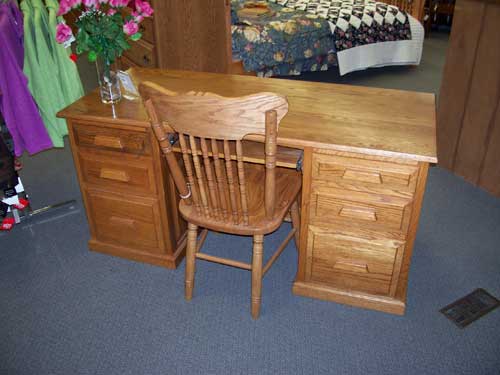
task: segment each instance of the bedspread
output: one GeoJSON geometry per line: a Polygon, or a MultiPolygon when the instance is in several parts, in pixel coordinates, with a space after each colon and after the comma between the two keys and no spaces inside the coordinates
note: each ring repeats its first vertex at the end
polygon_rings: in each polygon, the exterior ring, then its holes
{"type": "Polygon", "coordinates": [[[242,6],[242,0],[232,0],[233,16],[232,34],[233,46],[233,54],[237,59],[241,59],[245,70],[259,73],[266,76],[275,75],[287,75],[298,74],[302,71],[326,70],[329,65],[335,65],[334,45],[329,22],[315,15],[300,12],[271,3],[269,5],[273,12],[272,16],[265,16],[258,19],[237,19],[235,14],[242,6]]]}
{"type": "Polygon", "coordinates": [[[412,37],[408,14],[395,6],[372,0],[268,0],[271,2],[275,2],[288,8],[313,14],[330,21],[337,52],[347,49],[367,44],[403,40],[411,40],[412,37]]]}

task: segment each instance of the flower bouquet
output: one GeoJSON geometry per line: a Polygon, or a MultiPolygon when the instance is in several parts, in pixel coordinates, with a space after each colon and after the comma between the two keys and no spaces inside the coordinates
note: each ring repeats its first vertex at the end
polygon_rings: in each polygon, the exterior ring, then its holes
{"type": "Polygon", "coordinates": [[[64,16],[71,12],[77,16],[75,24],[78,30],[75,37],[70,27],[64,22],[58,23],[56,31],[56,39],[58,43],[62,43],[69,46],[72,42],[76,40],[76,54],[88,53],[89,62],[96,62],[102,100],[107,103],[118,101],[121,97],[118,81],[115,72],[111,71],[111,66],[124,51],[130,48],[129,42],[138,40],[143,36],[139,31],[139,24],[147,17],[152,16],[153,10],[147,1],[139,0],[60,0],[58,16],[64,16]],[[130,15],[126,15],[122,10],[125,6],[131,8],[130,15]]]}

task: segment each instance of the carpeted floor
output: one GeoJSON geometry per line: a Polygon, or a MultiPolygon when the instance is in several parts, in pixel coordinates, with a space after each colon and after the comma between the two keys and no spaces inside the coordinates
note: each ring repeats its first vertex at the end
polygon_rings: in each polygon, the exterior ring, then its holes
{"type": "MultiPolygon", "coordinates": [[[[439,167],[431,168],[410,274],[407,313],[402,317],[291,295],[291,284],[295,276],[297,256],[294,245],[290,245],[264,280],[262,315],[258,321],[252,321],[249,311],[250,273],[199,261],[194,299],[188,304],[183,297],[184,263],[173,271],[95,253],[87,251],[88,229],[69,148],[24,158],[25,167],[21,175],[36,207],[72,198],[78,199],[73,209],[62,209],[17,226],[9,233],[0,233],[0,374],[104,374],[496,374],[500,371],[500,309],[488,314],[464,330],[458,329],[438,312],[440,308],[480,286],[500,298],[500,201],[439,167]]],[[[423,64],[417,68],[393,68],[356,73],[342,78],[333,72],[305,75],[300,79],[307,79],[437,92],[447,39],[438,33],[426,41],[423,64]]],[[[251,239],[210,234],[206,244],[207,252],[249,260],[251,239]]],[[[265,239],[265,246],[275,246],[288,230],[286,226],[265,239]]],[[[82,74],[89,89],[93,84],[93,71],[82,62],[82,74]]]]}

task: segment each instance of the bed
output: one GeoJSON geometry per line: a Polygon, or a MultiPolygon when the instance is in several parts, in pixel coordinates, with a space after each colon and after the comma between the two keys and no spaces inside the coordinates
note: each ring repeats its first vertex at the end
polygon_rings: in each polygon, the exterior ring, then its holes
{"type": "MultiPolygon", "coordinates": [[[[337,66],[341,75],[354,71],[375,67],[395,65],[419,65],[421,57],[424,33],[423,27],[415,17],[397,6],[368,0],[270,0],[266,2],[270,10],[270,14],[260,17],[246,17],[240,12],[247,0],[231,0],[231,28],[233,61],[245,71],[262,76],[298,75],[302,72],[324,70],[337,66]]],[[[420,18],[420,13],[412,13],[420,18]]]]}

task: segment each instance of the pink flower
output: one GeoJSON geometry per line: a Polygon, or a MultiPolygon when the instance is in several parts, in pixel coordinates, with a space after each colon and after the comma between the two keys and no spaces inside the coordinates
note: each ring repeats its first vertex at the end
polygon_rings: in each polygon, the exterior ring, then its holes
{"type": "Polygon", "coordinates": [[[82,1],[83,0],[61,0],[59,4],[59,9],[57,15],[60,16],[67,14],[72,8],[75,8],[81,5],[82,1]]]}
{"type": "Polygon", "coordinates": [[[67,0],[68,3],[71,8],[75,8],[81,5],[82,4],[82,0],[67,0]]]}
{"type": "Polygon", "coordinates": [[[110,8],[107,13],[107,15],[111,16],[117,13],[117,10],[113,8],[110,8]]]}
{"type": "Polygon", "coordinates": [[[153,12],[154,12],[150,5],[147,1],[136,0],[135,4],[136,10],[139,13],[145,17],[149,17],[152,16],[153,12]]]}
{"type": "Polygon", "coordinates": [[[139,28],[137,23],[131,20],[124,23],[123,28],[124,33],[130,36],[137,33],[139,28]]]}
{"type": "Polygon", "coordinates": [[[142,22],[144,18],[144,16],[143,16],[139,13],[136,11],[134,11],[130,14],[134,17],[134,21],[138,23],[142,22]]]}
{"type": "Polygon", "coordinates": [[[57,25],[56,32],[56,41],[59,43],[63,43],[67,41],[72,35],[72,31],[70,27],[64,23],[60,23],[57,25]]]}
{"type": "Polygon", "coordinates": [[[109,5],[113,7],[123,7],[127,6],[130,0],[109,0],[109,5]]]}
{"type": "Polygon", "coordinates": [[[83,0],[83,5],[87,8],[97,8],[98,6],[98,0],[83,0]]]}
{"type": "Polygon", "coordinates": [[[63,0],[63,1],[60,2],[59,7],[57,14],[57,16],[62,16],[68,13],[71,9],[71,8],[68,3],[68,2],[63,0]]]}

